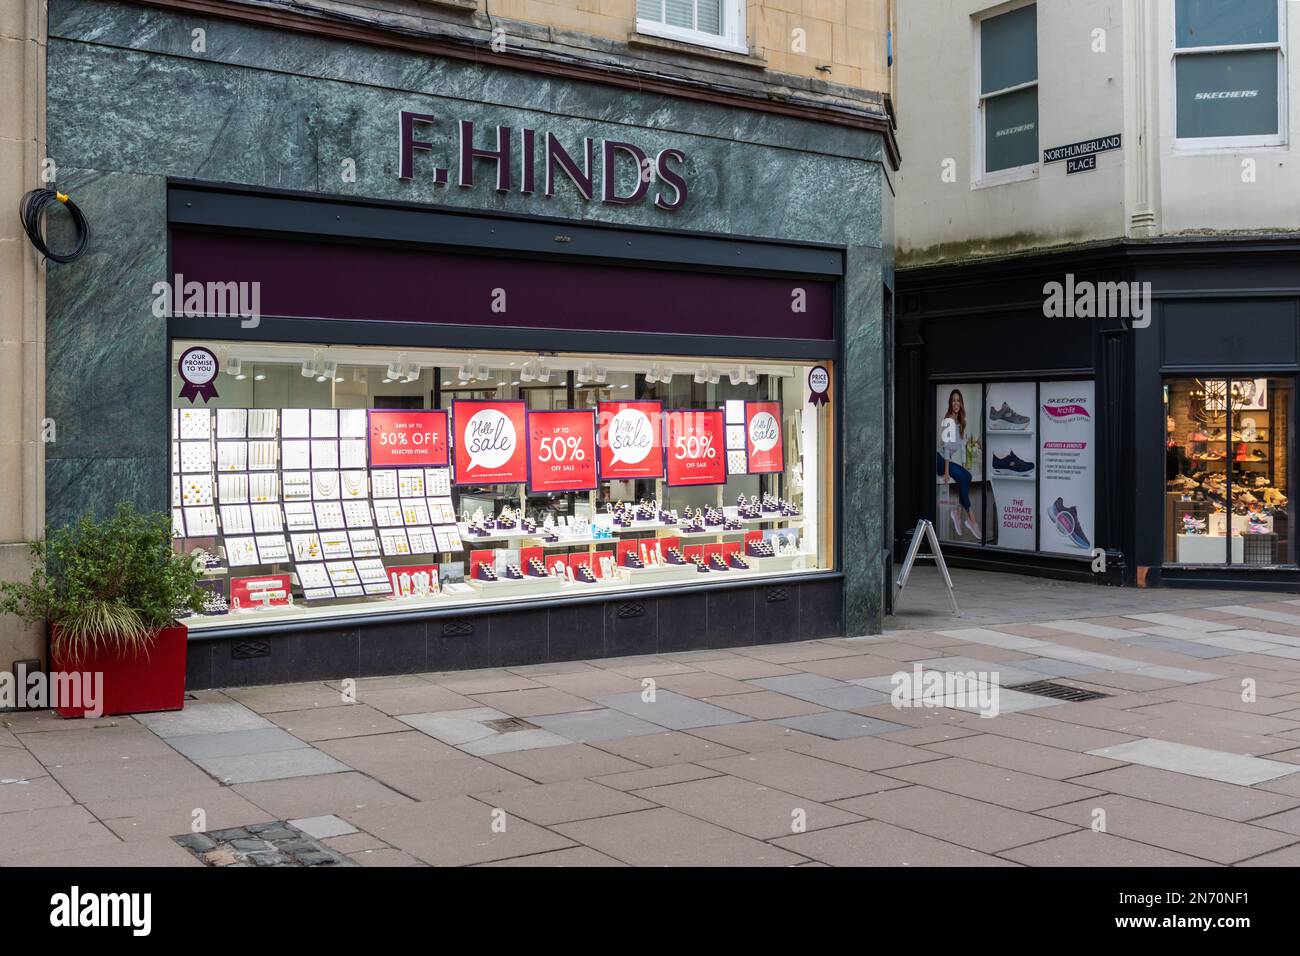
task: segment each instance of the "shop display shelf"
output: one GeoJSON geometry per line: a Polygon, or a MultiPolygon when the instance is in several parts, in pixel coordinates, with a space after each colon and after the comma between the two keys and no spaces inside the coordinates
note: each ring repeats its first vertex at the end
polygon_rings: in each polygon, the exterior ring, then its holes
{"type": "Polygon", "coordinates": [[[768,558],[747,557],[746,561],[750,564],[752,571],[767,574],[775,572],[788,571],[804,567],[806,563],[812,559],[811,555],[801,553],[793,555],[778,555],[768,558]]]}
{"type": "Polygon", "coordinates": [[[666,581],[696,579],[700,574],[699,570],[693,565],[664,565],[639,569],[623,567],[618,568],[619,575],[624,582],[637,584],[666,581]]]}
{"type": "Polygon", "coordinates": [[[514,541],[539,537],[537,532],[513,531],[496,531],[487,535],[469,535],[468,530],[468,524],[458,524],[459,534],[463,543],[482,542],[497,540],[508,541],[514,541]]]}
{"type": "Polygon", "coordinates": [[[480,592],[483,597],[496,596],[512,596],[542,593],[555,593],[558,589],[556,581],[550,577],[540,578],[527,577],[521,580],[500,580],[494,581],[466,580],[469,585],[480,592]]]}

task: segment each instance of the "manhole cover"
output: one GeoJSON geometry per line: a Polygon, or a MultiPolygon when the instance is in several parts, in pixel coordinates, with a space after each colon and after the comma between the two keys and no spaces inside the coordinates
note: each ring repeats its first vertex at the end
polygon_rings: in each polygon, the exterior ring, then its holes
{"type": "Polygon", "coordinates": [[[1036,681],[1018,685],[1008,686],[1007,689],[1070,702],[1085,702],[1110,697],[1110,695],[1050,681],[1036,681]]]}
{"type": "Polygon", "coordinates": [[[526,730],[540,729],[537,726],[521,718],[513,717],[494,720],[484,721],[485,726],[499,733],[507,733],[526,730]]]}

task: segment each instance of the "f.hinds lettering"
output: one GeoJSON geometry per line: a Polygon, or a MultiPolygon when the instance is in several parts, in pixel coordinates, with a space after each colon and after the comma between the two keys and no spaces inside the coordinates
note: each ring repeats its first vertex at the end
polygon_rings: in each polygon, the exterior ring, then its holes
{"type": "MultiPolygon", "coordinates": [[[[558,181],[565,177],[587,201],[597,198],[597,150],[599,154],[599,198],[602,203],[617,205],[636,205],[648,199],[653,182],[656,186],[652,204],[669,212],[683,207],[688,195],[688,186],[681,169],[687,160],[683,151],[673,148],[663,149],[652,158],[632,142],[583,138],[578,160],[552,133],[523,128],[497,125],[490,137],[492,146],[476,145],[475,123],[459,119],[455,132],[458,186],[469,189],[475,185],[475,163],[491,163],[495,168],[495,189],[500,192],[541,193],[549,198],[555,194],[558,181]]],[[[437,124],[435,115],[400,111],[399,178],[407,180],[415,178],[414,152],[433,152],[433,142],[417,138],[416,124],[437,124]]],[[[437,165],[431,174],[435,185],[446,186],[451,180],[451,169],[437,165]]]]}

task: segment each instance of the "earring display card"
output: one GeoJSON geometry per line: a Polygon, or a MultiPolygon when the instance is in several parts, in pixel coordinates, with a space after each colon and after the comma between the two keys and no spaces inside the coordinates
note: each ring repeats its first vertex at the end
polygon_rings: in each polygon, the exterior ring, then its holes
{"type": "Polygon", "coordinates": [[[450,470],[445,468],[430,468],[425,470],[426,495],[434,497],[450,496],[451,492],[451,485],[450,470]]]}
{"type": "Polygon", "coordinates": [[[339,442],[339,467],[354,469],[363,469],[367,466],[366,453],[366,441],[357,439],[344,439],[339,442]]]}
{"type": "Polygon", "coordinates": [[[242,439],[247,437],[249,409],[217,409],[217,438],[222,439],[242,439]]]}
{"type": "Polygon", "coordinates": [[[312,502],[289,502],[284,505],[285,527],[291,531],[315,529],[315,517],[312,502]]]}
{"type": "Polygon", "coordinates": [[[423,554],[432,553],[438,550],[436,544],[434,533],[432,527],[413,527],[406,530],[411,553],[416,554],[423,554]]]}
{"type": "Polygon", "coordinates": [[[366,584],[371,584],[387,582],[387,573],[382,561],[375,559],[357,560],[355,566],[360,580],[366,584]]]}
{"type": "Polygon", "coordinates": [[[329,588],[329,578],[324,563],[298,563],[295,568],[300,584],[305,590],[310,589],[329,588]]]}
{"type": "Polygon", "coordinates": [[[252,502],[275,502],[279,500],[279,483],[280,479],[278,474],[253,474],[248,477],[249,495],[252,502]]]}
{"type": "Polygon", "coordinates": [[[171,480],[172,482],[172,507],[180,507],[182,503],[181,488],[181,480],[179,476],[173,475],[171,480]]]}
{"type": "Polygon", "coordinates": [[[313,469],[337,469],[339,465],[339,451],[337,439],[312,439],[311,444],[311,461],[313,469]]]}
{"type": "Polygon", "coordinates": [[[354,563],[349,561],[336,561],[330,562],[326,565],[332,584],[337,588],[352,588],[360,585],[360,578],[354,563]]]}
{"type": "Polygon", "coordinates": [[[171,440],[176,441],[179,437],[179,409],[173,408],[171,412],[171,440]]]}
{"type": "Polygon", "coordinates": [[[244,504],[237,505],[222,505],[220,509],[222,532],[226,535],[251,534],[254,529],[249,505],[244,504]]]}
{"type": "Polygon", "coordinates": [[[407,526],[418,525],[430,525],[430,515],[425,500],[421,498],[400,500],[402,511],[403,521],[407,526]]]}
{"type": "Polygon", "coordinates": [[[319,560],[323,557],[321,549],[320,535],[311,531],[310,533],[296,533],[290,535],[294,560],[298,562],[319,560]]]}
{"type": "Polygon", "coordinates": [[[371,471],[371,486],[373,497],[377,499],[386,498],[396,498],[398,494],[397,472],[392,469],[377,469],[371,471]]]}
{"type": "Polygon", "coordinates": [[[217,530],[216,509],[210,506],[205,507],[188,507],[184,509],[187,537],[201,537],[216,536],[217,530]]]}
{"type": "Polygon", "coordinates": [[[737,424],[743,426],[745,422],[745,402],[741,400],[732,399],[725,402],[725,422],[728,424],[737,424]]]}
{"type": "Polygon", "coordinates": [[[727,470],[729,474],[746,474],[748,467],[747,455],[745,449],[739,450],[728,450],[727,455],[727,470]]]}
{"type": "Polygon", "coordinates": [[[311,444],[309,440],[301,439],[281,441],[281,457],[282,467],[286,470],[307,470],[310,466],[310,452],[311,444]]]}
{"type": "Polygon", "coordinates": [[[284,501],[303,501],[312,499],[312,480],[310,472],[284,472],[282,477],[284,501]]]}
{"type": "Polygon", "coordinates": [[[327,559],[334,558],[352,558],[352,553],[347,534],[343,531],[321,531],[320,538],[323,556],[327,559]]]}
{"type": "Polygon", "coordinates": [[[436,524],[454,524],[456,520],[455,511],[450,499],[437,499],[429,498],[427,502],[431,521],[436,524]]]}
{"type": "Polygon", "coordinates": [[[289,561],[289,552],[287,542],[282,535],[257,536],[256,541],[259,560],[261,564],[268,564],[289,561]]]}
{"type": "Polygon", "coordinates": [[[363,470],[354,470],[341,472],[341,480],[342,484],[341,495],[344,500],[355,499],[366,499],[368,495],[368,479],[367,472],[363,470]]]}
{"type": "Polygon", "coordinates": [[[338,438],[338,414],[336,409],[310,409],[311,438],[338,438]]]}
{"type": "Polygon", "coordinates": [[[185,474],[210,472],[212,468],[212,462],[211,443],[206,441],[181,441],[180,446],[180,471],[185,474]]]}
{"type": "Polygon", "coordinates": [[[185,537],[185,529],[183,517],[183,513],[180,508],[173,507],[171,512],[172,516],[172,538],[181,538],[185,537]]]}
{"type": "Polygon", "coordinates": [[[217,477],[217,497],[220,502],[227,504],[243,504],[249,501],[249,479],[247,474],[222,474],[217,477]]]}
{"type": "Polygon", "coordinates": [[[174,475],[180,471],[179,444],[177,441],[171,441],[171,471],[174,475]]]}
{"type": "Polygon", "coordinates": [[[338,499],[340,495],[340,473],[336,471],[312,471],[312,497],[317,500],[328,499],[338,499]]]}
{"type": "Polygon", "coordinates": [[[371,557],[380,555],[380,546],[377,534],[373,529],[349,530],[348,535],[354,556],[359,557],[371,557]]]}
{"type": "Polygon", "coordinates": [[[324,501],[315,503],[315,512],[317,520],[317,527],[321,529],[342,529],[346,524],[342,506],[339,502],[324,501]]]}
{"type": "Polygon", "coordinates": [[[728,425],[726,431],[726,442],[728,450],[744,450],[746,446],[746,434],[744,424],[739,425],[728,425]]]}
{"type": "Polygon", "coordinates": [[[380,539],[383,553],[388,556],[400,556],[409,555],[411,552],[405,529],[401,528],[386,528],[380,530],[380,539]]]}
{"type": "Polygon", "coordinates": [[[303,588],[303,599],[308,602],[323,600],[330,600],[335,598],[335,590],[331,587],[325,587],[321,588],[303,588]]]}
{"type": "Polygon", "coordinates": [[[249,409],[248,414],[248,438],[277,438],[278,424],[278,415],[276,409],[249,409]]]}
{"type": "Polygon", "coordinates": [[[217,441],[217,462],[218,470],[224,472],[238,472],[247,470],[248,460],[248,443],[244,441],[217,441]]]}
{"type": "Polygon", "coordinates": [[[400,498],[423,497],[425,484],[422,470],[411,470],[398,473],[398,492],[400,498]]]}
{"type": "Polygon", "coordinates": [[[342,505],[346,527],[350,528],[367,527],[373,526],[373,519],[371,514],[369,501],[343,501],[342,505]]]}
{"type": "Polygon", "coordinates": [[[251,506],[253,529],[255,533],[271,533],[283,531],[283,521],[280,506],[276,504],[258,504],[251,506]]]}
{"type": "Polygon", "coordinates": [[[463,543],[455,524],[435,528],[435,535],[438,552],[457,552],[463,550],[463,543]]]}
{"type": "Polygon", "coordinates": [[[281,437],[285,439],[296,438],[310,438],[310,412],[306,409],[282,409],[280,417],[280,429],[281,437]]]}
{"type": "Polygon", "coordinates": [[[212,477],[205,475],[187,475],[182,478],[182,503],[187,506],[211,505],[213,501],[213,486],[212,477]]]}
{"type": "Polygon", "coordinates": [[[365,438],[367,434],[367,428],[368,418],[367,409],[344,409],[338,411],[339,421],[339,437],[344,438],[365,438]]]}
{"type": "Polygon", "coordinates": [[[230,567],[245,567],[259,564],[258,554],[254,537],[226,537],[225,544],[227,560],[230,567]]]}
{"type": "Polygon", "coordinates": [[[179,423],[179,438],[183,440],[194,440],[198,439],[207,440],[211,438],[211,410],[206,408],[184,408],[180,410],[179,423]]]}
{"type": "Polygon", "coordinates": [[[374,508],[376,523],[381,527],[399,526],[404,523],[401,503],[397,499],[374,500],[374,508]]]}
{"type": "Polygon", "coordinates": [[[249,469],[255,471],[269,471],[276,470],[279,466],[279,445],[274,441],[249,441],[248,454],[249,469]]]}

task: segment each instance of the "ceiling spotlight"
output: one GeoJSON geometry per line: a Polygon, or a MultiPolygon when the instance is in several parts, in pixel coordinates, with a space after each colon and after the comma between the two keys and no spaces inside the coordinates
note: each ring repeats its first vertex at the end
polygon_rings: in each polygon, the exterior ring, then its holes
{"type": "Polygon", "coordinates": [[[758,373],[752,367],[746,370],[744,381],[746,384],[752,386],[757,385],[758,379],[758,373]]]}
{"type": "Polygon", "coordinates": [[[551,374],[550,368],[539,358],[536,363],[536,380],[543,383],[548,382],[551,374]]]}
{"type": "Polygon", "coordinates": [[[473,371],[469,365],[464,365],[459,368],[457,377],[459,382],[466,383],[470,381],[473,377],[473,371]]]}
{"type": "Polygon", "coordinates": [[[693,381],[697,384],[704,384],[710,380],[711,371],[708,366],[700,366],[694,374],[693,381]]]}
{"type": "Polygon", "coordinates": [[[596,371],[593,364],[589,363],[576,370],[576,382],[581,385],[593,381],[596,377],[596,371]]]}
{"type": "Polygon", "coordinates": [[[317,374],[311,359],[303,361],[301,368],[301,375],[306,378],[311,378],[316,376],[317,374]]]}
{"type": "Polygon", "coordinates": [[[473,378],[481,380],[485,380],[491,377],[491,373],[489,368],[486,364],[480,363],[475,368],[473,378]]]}
{"type": "Polygon", "coordinates": [[[527,383],[537,379],[537,369],[538,363],[531,360],[524,363],[519,372],[519,381],[527,383]]]}
{"type": "Polygon", "coordinates": [[[228,357],[226,370],[229,375],[236,376],[241,375],[241,369],[242,363],[240,359],[231,357],[228,357]]]}
{"type": "Polygon", "coordinates": [[[402,378],[408,383],[412,383],[418,381],[422,374],[422,366],[418,363],[409,363],[402,369],[402,378]]]}
{"type": "Polygon", "coordinates": [[[593,377],[595,382],[603,384],[607,381],[607,368],[600,366],[594,367],[594,371],[593,377]]]}
{"type": "Polygon", "coordinates": [[[337,361],[331,359],[323,362],[323,363],[318,381],[325,380],[340,380],[337,374],[338,370],[338,365],[337,361]]]}
{"type": "Polygon", "coordinates": [[[743,381],[744,377],[745,371],[743,366],[740,366],[728,373],[728,378],[731,385],[737,386],[743,381]]]}

